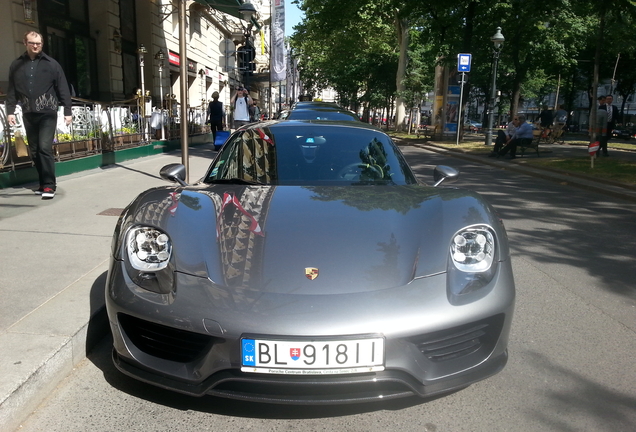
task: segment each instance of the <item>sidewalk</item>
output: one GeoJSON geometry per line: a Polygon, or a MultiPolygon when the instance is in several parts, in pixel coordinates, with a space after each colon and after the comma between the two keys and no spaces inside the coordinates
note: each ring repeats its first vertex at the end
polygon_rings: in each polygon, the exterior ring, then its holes
{"type": "MultiPolygon", "coordinates": [[[[0,190],[0,235],[3,253],[0,264],[0,371],[0,431],[13,431],[85,356],[92,344],[102,338],[108,330],[103,298],[112,235],[119,213],[138,193],[151,187],[170,184],[158,176],[160,168],[168,163],[181,162],[181,153],[177,151],[133,160],[58,178],[58,188],[54,200],[43,200],[32,191],[38,186],[34,184],[0,190]]],[[[214,154],[214,147],[211,143],[189,148],[190,180],[194,181],[203,176],[214,154]]]]}
{"type": "MultiPolygon", "coordinates": [[[[0,233],[4,253],[0,263],[1,280],[0,289],[0,366],[0,430],[13,431],[86,356],[87,351],[109,331],[104,308],[104,289],[112,234],[120,211],[140,192],[148,188],[169,184],[158,176],[159,168],[168,163],[181,162],[180,151],[149,156],[105,167],[60,177],[56,197],[52,200],[42,200],[32,192],[36,184],[0,190],[0,233]]],[[[636,188],[603,183],[593,178],[579,178],[563,173],[524,166],[524,159],[537,158],[533,154],[513,161],[464,154],[428,143],[410,143],[427,150],[446,153],[452,151],[452,156],[548,179],[636,201],[636,188]]],[[[203,175],[215,152],[212,143],[189,148],[191,182],[203,175]]],[[[544,145],[541,157],[577,156],[586,154],[587,148],[563,145],[544,145]]],[[[611,157],[636,160],[636,152],[611,151],[611,157]]]]}

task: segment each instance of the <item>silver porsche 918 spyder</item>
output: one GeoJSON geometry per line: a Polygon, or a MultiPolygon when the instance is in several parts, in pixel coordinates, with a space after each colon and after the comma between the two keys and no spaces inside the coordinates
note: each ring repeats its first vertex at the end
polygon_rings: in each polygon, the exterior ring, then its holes
{"type": "Polygon", "coordinates": [[[354,122],[274,121],[252,124],[232,133],[202,179],[188,186],[183,165],[171,164],[161,170],[162,177],[176,183],[143,192],[123,212],[115,229],[106,292],[107,309],[114,340],[113,359],[119,371],[145,382],[190,395],[213,395],[244,400],[293,404],[333,404],[374,401],[414,395],[426,397],[459,389],[500,372],[508,360],[507,345],[514,305],[515,290],[506,232],[494,209],[473,191],[437,186],[454,179],[459,172],[449,167],[435,167],[433,187],[418,181],[390,137],[369,125],[354,122]]]}

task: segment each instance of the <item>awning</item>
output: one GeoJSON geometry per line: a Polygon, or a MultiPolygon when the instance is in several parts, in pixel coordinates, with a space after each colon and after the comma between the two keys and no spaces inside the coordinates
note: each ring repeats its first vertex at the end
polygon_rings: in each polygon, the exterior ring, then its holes
{"type": "MultiPolygon", "coordinates": [[[[240,5],[247,2],[243,0],[194,0],[198,3],[212,8],[235,17],[242,19],[241,13],[239,11],[240,5]]],[[[261,27],[255,18],[252,18],[251,22],[259,31],[261,27]]]]}
{"type": "Polygon", "coordinates": [[[233,16],[238,18],[242,18],[239,12],[239,8],[243,2],[239,0],[195,0],[196,2],[201,4],[218,10],[222,12],[233,16]]]}

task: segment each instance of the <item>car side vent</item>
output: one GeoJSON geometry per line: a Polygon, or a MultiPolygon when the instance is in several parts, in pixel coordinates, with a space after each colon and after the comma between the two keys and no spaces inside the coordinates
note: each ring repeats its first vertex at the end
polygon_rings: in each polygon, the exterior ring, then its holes
{"type": "Polygon", "coordinates": [[[493,317],[463,326],[456,327],[451,329],[411,338],[410,341],[416,345],[420,352],[433,362],[442,362],[468,356],[482,350],[484,354],[490,353],[495,346],[501,332],[504,318],[501,314],[493,317]]]}
{"type": "Polygon", "coordinates": [[[119,314],[118,316],[121,327],[127,336],[138,349],[149,355],[168,360],[185,363],[193,361],[206,353],[214,342],[214,337],[170,327],[143,320],[124,314],[119,314]]]}

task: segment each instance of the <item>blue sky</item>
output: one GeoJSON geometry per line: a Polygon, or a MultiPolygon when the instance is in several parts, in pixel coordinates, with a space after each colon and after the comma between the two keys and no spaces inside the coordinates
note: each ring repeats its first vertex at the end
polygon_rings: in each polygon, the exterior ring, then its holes
{"type": "Polygon", "coordinates": [[[293,31],[293,26],[297,24],[302,21],[303,15],[302,11],[300,11],[296,5],[292,4],[292,0],[285,0],[285,36],[287,37],[292,35],[293,31]]]}

